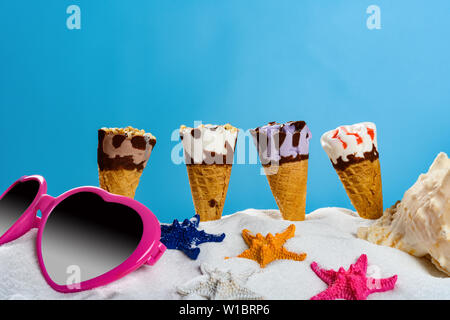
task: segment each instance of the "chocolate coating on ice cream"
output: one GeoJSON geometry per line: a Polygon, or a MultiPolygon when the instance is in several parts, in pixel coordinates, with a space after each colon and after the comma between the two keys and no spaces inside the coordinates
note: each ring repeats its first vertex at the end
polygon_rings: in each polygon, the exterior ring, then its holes
{"type": "Polygon", "coordinates": [[[103,128],[98,131],[98,145],[97,156],[98,166],[100,170],[115,170],[119,169],[134,170],[134,169],[143,170],[147,163],[153,148],[156,143],[156,138],[149,133],[129,127],[124,129],[110,128],[103,128]]]}
{"type": "Polygon", "coordinates": [[[215,164],[232,164],[235,150],[238,132],[238,129],[229,124],[223,125],[201,125],[196,128],[192,128],[184,126],[180,126],[180,136],[182,141],[184,152],[186,165],[204,164],[208,165],[215,164]]]}
{"type": "Polygon", "coordinates": [[[368,160],[372,162],[378,159],[379,155],[377,147],[377,132],[375,124],[371,122],[364,122],[351,125],[344,125],[324,133],[321,138],[321,145],[329,157],[333,165],[336,170],[344,170],[352,164],[368,160]]]}
{"type": "Polygon", "coordinates": [[[273,164],[274,162],[280,164],[297,161],[306,160],[309,158],[309,141],[311,138],[311,133],[305,121],[291,121],[284,124],[280,124],[275,122],[271,122],[266,125],[250,131],[253,137],[262,165],[267,166],[273,164]]]}
{"type": "Polygon", "coordinates": [[[347,157],[348,161],[344,161],[341,156],[336,159],[337,162],[335,163],[331,160],[330,160],[333,166],[336,170],[344,170],[351,165],[357,163],[367,160],[371,161],[372,162],[378,159],[379,158],[379,154],[375,146],[376,145],[372,145],[372,150],[367,152],[364,152],[363,157],[359,157],[353,154],[354,155],[348,155],[347,157]]]}
{"type": "MultiPolygon", "coordinates": [[[[119,148],[124,140],[127,138],[126,135],[120,135],[122,134],[113,136],[112,143],[115,148],[119,148]]],[[[104,135],[103,138],[104,140],[104,135]]]]}

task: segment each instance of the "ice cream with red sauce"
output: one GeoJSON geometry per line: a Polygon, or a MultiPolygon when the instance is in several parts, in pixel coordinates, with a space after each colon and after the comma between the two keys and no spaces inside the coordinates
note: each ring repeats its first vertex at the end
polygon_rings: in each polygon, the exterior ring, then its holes
{"type": "Polygon", "coordinates": [[[330,159],[332,164],[339,176],[353,205],[361,217],[371,219],[379,218],[383,212],[383,208],[382,189],[376,127],[374,123],[370,122],[363,122],[352,125],[345,125],[329,131],[323,134],[321,138],[321,144],[330,159]]]}

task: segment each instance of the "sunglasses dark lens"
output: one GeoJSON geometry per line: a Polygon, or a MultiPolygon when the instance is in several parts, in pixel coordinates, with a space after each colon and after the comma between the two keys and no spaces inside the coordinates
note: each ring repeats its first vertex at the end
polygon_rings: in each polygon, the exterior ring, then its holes
{"type": "Polygon", "coordinates": [[[34,180],[29,180],[31,181],[20,182],[15,185],[0,201],[0,236],[4,234],[20,217],[32,203],[36,197],[38,193],[40,186],[39,182],[34,180]]]}
{"type": "Polygon", "coordinates": [[[69,286],[97,277],[111,270],[122,263],[134,252],[142,237],[143,231],[143,223],[139,214],[132,209],[121,204],[104,202],[101,197],[93,193],[81,192],[66,198],[53,209],[44,227],[41,245],[44,265],[51,279],[57,284],[69,286]]]}

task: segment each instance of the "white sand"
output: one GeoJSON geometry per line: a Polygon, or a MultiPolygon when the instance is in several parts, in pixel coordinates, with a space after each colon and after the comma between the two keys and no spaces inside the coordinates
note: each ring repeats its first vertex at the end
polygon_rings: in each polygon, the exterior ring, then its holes
{"type": "MultiPolygon", "coordinates": [[[[252,260],[237,258],[223,260],[225,256],[235,257],[248,247],[240,236],[243,228],[249,229],[252,233],[273,234],[283,231],[291,222],[282,220],[277,210],[248,210],[226,216],[217,221],[201,223],[201,227],[209,233],[226,233],[226,239],[221,243],[207,243],[200,245],[201,252],[197,260],[190,260],[182,252],[169,249],[154,267],[146,266],[107,286],[90,291],[73,294],[60,294],[49,287],[42,276],[37,261],[35,243],[36,231],[34,230],[13,242],[0,247],[0,299],[181,299],[176,290],[177,286],[182,285],[201,274],[199,266],[205,262],[213,266],[238,272],[249,270],[258,270],[259,272],[250,277],[247,286],[250,290],[262,295],[267,299],[308,299],[327,287],[310,269],[310,263],[315,260],[323,267],[336,269],[343,265],[346,269],[363,253],[367,254],[371,272],[378,272],[380,277],[387,277],[397,274],[398,280],[394,291],[371,294],[368,299],[450,299],[450,277],[436,270],[430,262],[423,258],[416,258],[399,250],[375,245],[355,237],[358,227],[367,225],[371,222],[361,219],[352,211],[339,208],[323,208],[308,214],[305,222],[295,222],[296,230],[295,237],[288,240],[285,246],[288,250],[296,252],[306,252],[308,255],[306,261],[276,260],[261,270],[258,264],[252,260]]],[[[198,299],[198,296],[187,296],[191,299],[198,299]]]]}

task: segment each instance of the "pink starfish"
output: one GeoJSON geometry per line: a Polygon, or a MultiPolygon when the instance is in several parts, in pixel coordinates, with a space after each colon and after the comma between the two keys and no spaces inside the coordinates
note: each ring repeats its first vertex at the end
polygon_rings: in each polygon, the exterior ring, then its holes
{"type": "Polygon", "coordinates": [[[311,300],[332,300],[336,299],[357,300],[365,300],[369,294],[376,292],[382,292],[394,289],[397,278],[397,274],[390,278],[378,279],[371,278],[366,276],[367,268],[367,256],[363,253],[358,259],[356,263],[351,265],[347,271],[342,266],[338,271],[321,269],[315,261],[311,265],[312,270],[316,273],[318,277],[322,280],[329,286],[326,290],[311,298],[311,300]]]}

